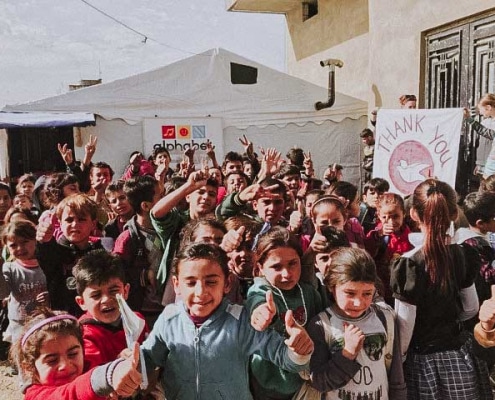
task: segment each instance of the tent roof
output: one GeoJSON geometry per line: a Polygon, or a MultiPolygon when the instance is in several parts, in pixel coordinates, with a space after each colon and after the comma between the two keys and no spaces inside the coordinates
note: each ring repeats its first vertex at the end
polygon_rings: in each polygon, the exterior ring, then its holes
{"type": "Polygon", "coordinates": [[[314,103],[318,101],[326,102],[328,95],[327,89],[269,68],[223,49],[212,49],[206,52],[184,59],[161,68],[111,82],[97,85],[48,98],[23,104],[6,106],[5,111],[89,112],[107,119],[123,119],[130,124],[139,123],[145,118],[203,118],[209,116],[223,118],[224,127],[232,126],[243,128],[253,125],[258,126],[273,124],[281,126],[291,123],[303,125],[309,122],[321,123],[327,120],[339,122],[345,118],[357,119],[367,114],[367,103],[358,99],[337,93],[333,107],[319,111],[314,111],[314,103]],[[257,82],[253,84],[231,84],[231,63],[246,65],[257,69],[257,82]]]}
{"type": "Polygon", "coordinates": [[[76,126],[82,126],[95,125],[95,118],[93,114],[89,113],[83,113],[79,112],[73,113],[58,113],[36,112],[4,112],[0,111],[0,129],[13,128],[19,128],[23,127],[27,128],[36,127],[53,127],[76,126]]]}

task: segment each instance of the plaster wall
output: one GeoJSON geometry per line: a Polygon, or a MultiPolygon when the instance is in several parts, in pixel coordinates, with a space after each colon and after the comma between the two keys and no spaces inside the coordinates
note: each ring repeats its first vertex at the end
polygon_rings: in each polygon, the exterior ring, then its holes
{"type": "Polygon", "coordinates": [[[398,97],[402,94],[417,94],[420,100],[423,96],[423,84],[420,80],[420,73],[423,67],[421,42],[423,33],[447,24],[451,24],[482,12],[495,8],[495,0],[434,0],[358,0],[354,1],[338,0],[319,0],[318,14],[303,23],[298,7],[287,14],[287,59],[288,73],[322,86],[326,86],[328,81],[328,71],[319,66],[319,61],[328,58],[338,58],[344,62],[344,67],[336,70],[336,90],[368,102],[370,110],[376,107],[394,108],[398,106],[398,97]]]}
{"type": "Polygon", "coordinates": [[[368,13],[368,0],[318,0],[318,14],[307,20],[302,22],[302,12],[300,7],[294,9],[286,14],[287,22],[287,59],[288,73],[324,87],[328,86],[328,67],[322,68],[319,63],[322,60],[329,58],[341,59],[344,63],[344,67],[336,70],[336,91],[367,101],[368,73],[369,60],[368,51],[368,32],[369,28],[368,13]]]}
{"type": "Polygon", "coordinates": [[[427,0],[370,0],[369,6],[370,24],[369,42],[370,54],[369,70],[370,82],[370,96],[368,100],[370,108],[377,107],[393,108],[398,106],[398,97],[402,94],[418,94],[421,101],[424,87],[420,79],[420,72],[423,68],[422,54],[422,33],[466,18],[481,12],[494,8],[495,4],[494,0],[458,0],[454,1],[444,0],[431,1],[427,0]]]}

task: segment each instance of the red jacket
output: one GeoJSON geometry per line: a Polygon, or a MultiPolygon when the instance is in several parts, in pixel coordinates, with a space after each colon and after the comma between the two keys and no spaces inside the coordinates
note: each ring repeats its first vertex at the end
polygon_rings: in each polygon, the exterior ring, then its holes
{"type": "Polygon", "coordinates": [[[52,386],[36,384],[29,386],[26,390],[24,400],[54,399],[67,400],[96,400],[105,399],[108,397],[103,397],[96,395],[91,385],[91,375],[92,371],[88,371],[71,382],[61,386],[52,386]]]}
{"type": "MultiPolygon", "coordinates": [[[[97,366],[113,361],[119,357],[120,352],[127,347],[124,329],[121,322],[118,326],[102,323],[94,319],[89,313],[86,313],[78,319],[83,329],[84,352],[85,366],[85,371],[97,366]]],[[[149,328],[146,324],[144,329],[138,340],[141,344],[145,339],[149,332],[149,328]]],[[[136,313],[140,318],[144,320],[142,314],[136,313]]]]}
{"type": "Polygon", "coordinates": [[[393,260],[412,249],[413,245],[409,241],[409,235],[411,232],[408,226],[404,223],[400,231],[384,237],[379,235],[383,226],[380,221],[375,228],[366,234],[365,248],[375,260],[377,272],[384,286],[382,293],[388,304],[393,304],[392,291],[390,285],[390,266],[393,260]]]}

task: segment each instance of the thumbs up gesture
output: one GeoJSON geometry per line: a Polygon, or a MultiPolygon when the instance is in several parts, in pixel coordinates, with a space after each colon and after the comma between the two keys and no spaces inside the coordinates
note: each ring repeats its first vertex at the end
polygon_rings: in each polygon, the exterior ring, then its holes
{"type": "Polygon", "coordinates": [[[110,383],[112,387],[119,396],[126,397],[132,396],[139,386],[141,382],[141,375],[138,371],[137,368],[139,361],[139,343],[135,342],[132,351],[132,355],[128,358],[118,363],[115,368],[111,376],[111,381],[110,383]]]}
{"type": "Polygon", "coordinates": [[[491,285],[491,298],[484,301],[480,309],[479,315],[479,319],[482,327],[485,331],[490,331],[494,329],[495,323],[495,285],[491,285]]]}
{"type": "Polygon", "coordinates": [[[296,210],[291,212],[289,223],[289,230],[294,233],[297,233],[300,229],[302,225],[304,208],[301,209],[302,202],[298,202],[298,207],[296,210]]]}
{"type": "Polygon", "coordinates": [[[54,234],[54,224],[57,220],[55,213],[50,211],[48,211],[43,213],[39,221],[37,228],[36,236],[36,240],[40,242],[47,242],[51,240],[54,234]]]}
{"type": "Polygon", "coordinates": [[[304,328],[297,323],[294,318],[292,310],[288,310],[285,316],[285,325],[287,333],[290,336],[285,341],[285,343],[289,349],[290,349],[295,353],[301,355],[308,355],[312,353],[314,349],[314,344],[304,328]]]}
{"type": "Polygon", "coordinates": [[[251,324],[254,329],[258,331],[262,331],[266,330],[271,323],[273,319],[277,312],[276,304],[275,304],[272,291],[266,291],[266,303],[262,304],[255,309],[251,315],[251,324]]]}
{"type": "Polygon", "coordinates": [[[220,245],[220,246],[227,254],[235,250],[239,247],[243,240],[243,236],[246,230],[245,226],[241,226],[236,230],[232,229],[227,232],[224,236],[220,245]]]}

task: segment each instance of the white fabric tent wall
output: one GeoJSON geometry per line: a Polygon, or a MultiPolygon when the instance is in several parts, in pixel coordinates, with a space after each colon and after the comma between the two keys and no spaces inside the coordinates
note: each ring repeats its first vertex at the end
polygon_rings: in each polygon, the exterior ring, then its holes
{"type": "Polygon", "coordinates": [[[267,147],[274,147],[281,151],[284,157],[289,149],[296,146],[311,152],[315,167],[316,178],[322,179],[328,164],[336,162],[344,166],[344,179],[357,185],[360,181],[361,141],[359,134],[366,126],[367,118],[363,117],[358,120],[346,119],[338,123],[327,121],[320,125],[308,123],[303,126],[299,126],[295,124],[289,124],[282,128],[272,124],[262,128],[252,126],[242,130],[232,127],[224,128],[224,148],[228,151],[229,149],[241,152],[242,148],[238,139],[244,134],[253,142],[255,149],[259,154],[258,146],[267,147]]]}
{"type": "MultiPolygon", "coordinates": [[[[366,127],[367,119],[363,117],[358,120],[345,119],[339,123],[328,121],[319,125],[312,123],[308,123],[303,126],[292,124],[281,127],[274,125],[269,125],[262,127],[251,126],[246,129],[241,129],[234,127],[228,127],[223,130],[224,136],[224,148],[226,152],[231,150],[240,152],[244,151],[238,139],[244,134],[255,144],[255,150],[259,153],[258,146],[267,147],[276,147],[284,156],[291,147],[296,146],[312,153],[317,177],[321,179],[328,164],[335,162],[341,163],[344,167],[344,179],[358,185],[360,179],[361,143],[359,132],[366,127]]],[[[93,158],[94,161],[104,161],[110,164],[115,172],[115,178],[119,178],[127,164],[130,153],[135,150],[143,151],[142,124],[129,125],[122,120],[114,120],[108,121],[98,117],[95,127],[82,128],[82,147],[76,147],[76,158],[82,159],[84,154],[84,144],[88,141],[90,133],[98,136],[97,150],[93,158]]]]}
{"type": "Polygon", "coordinates": [[[130,154],[135,150],[139,151],[143,151],[142,124],[130,125],[120,119],[111,120],[109,121],[96,116],[96,126],[92,127],[81,128],[82,134],[82,147],[75,147],[76,158],[81,160],[84,156],[84,145],[88,142],[90,134],[96,135],[98,139],[96,152],[93,157],[93,161],[103,161],[109,164],[114,170],[115,174],[114,179],[118,179],[122,174],[124,169],[128,163],[130,154]]]}

